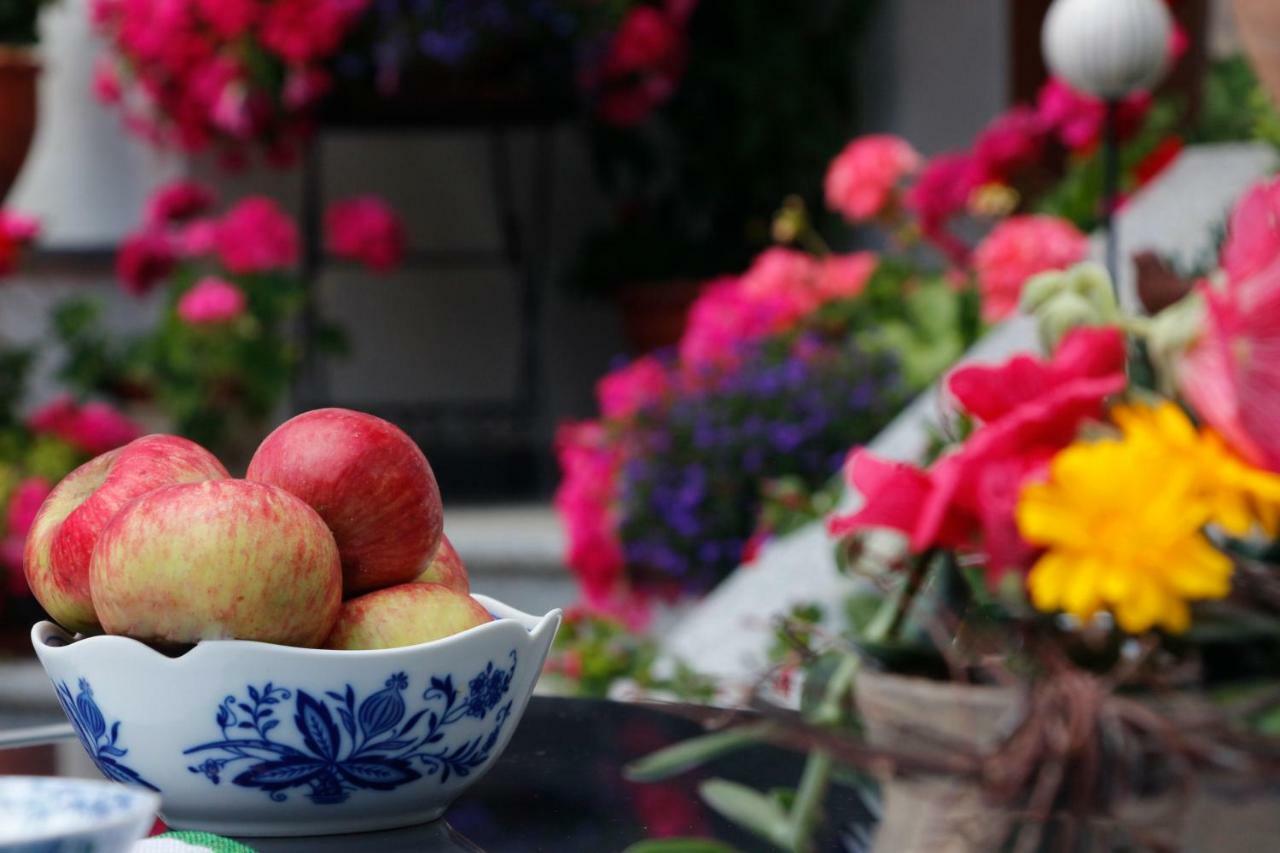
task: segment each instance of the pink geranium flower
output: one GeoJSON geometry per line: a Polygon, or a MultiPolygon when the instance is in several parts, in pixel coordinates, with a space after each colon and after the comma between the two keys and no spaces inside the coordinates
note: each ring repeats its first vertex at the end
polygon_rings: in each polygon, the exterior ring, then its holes
{"type": "Polygon", "coordinates": [[[589,421],[562,425],[556,434],[556,448],[562,479],[553,500],[565,530],[567,541],[566,562],[578,578],[588,601],[605,602],[614,597],[624,571],[624,557],[616,526],[616,501],[617,479],[621,461],[620,454],[609,442],[603,424],[589,421]]]}
{"type": "Polygon", "coordinates": [[[831,210],[841,213],[849,221],[855,223],[873,219],[893,207],[900,183],[907,177],[918,171],[922,164],[921,156],[904,140],[893,135],[881,134],[861,137],[848,144],[829,166],[824,183],[826,203],[831,210]]]}
{"type": "Polygon", "coordinates": [[[670,379],[668,369],[657,357],[650,355],[635,360],[603,377],[596,385],[596,394],[602,415],[607,419],[626,419],[643,410],[656,408],[664,399],[670,388],[670,379]]]}
{"type": "Polygon", "coordinates": [[[815,278],[815,285],[822,302],[855,298],[861,294],[879,265],[879,257],[873,252],[857,252],[848,254],[829,255],[821,259],[815,278]]]}
{"type": "Polygon", "coordinates": [[[80,406],[68,395],[61,395],[35,410],[28,418],[28,426],[35,433],[55,436],[84,453],[94,456],[123,445],[140,436],[143,432],[138,425],[106,403],[93,402],[80,406]]]}
{"type": "Polygon", "coordinates": [[[195,0],[195,5],[203,19],[223,38],[234,39],[246,33],[257,20],[261,6],[257,0],[195,0]]]}
{"type": "Polygon", "coordinates": [[[198,181],[186,180],[179,180],[160,187],[149,197],[146,208],[145,219],[148,226],[157,227],[184,222],[208,212],[217,201],[216,194],[208,187],[198,181]]]}
{"type": "Polygon", "coordinates": [[[844,536],[882,527],[906,534],[912,551],[919,554],[933,547],[978,547],[984,555],[989,578],[996,580],[1004,571],[1028,567],[1033,553],[1018,533],[1013,513],[1022,484],[1042,473],[1052,456],[1075,439],[1082,424],[1102,417],[1105,399],[1126,387],[1124,337],[1118,329],[1076,329],[1066,336],[1050,361],[1020,355],[996,367],[974,366],[960,368],[949,377],[948,388],[962,409],[981,423],[965,443],[943,456],[928,470],[878,459],[864,450],[855,450],[846,466],[846,479],[865,499],[860,510],[831,519],[828,526],[833,535],[844,536]]]}
{"type": "Polygon", "coordinates": [[[330,251],[337,256],[357,261],[378,272],[388,272],[397,268],[403,259],[405,240],[404,229],[399,217],[388,204],[376,196],[366,195],[333,203],[326,213],[326,240],[330,251]]]}
{"type": "Polygon", "coordinates": [[[297,262],[299,241],[297,229],[293,221],[274,200],[263,196],[255,196],[244,199],[224,216],[218,224],[215,247],[222,264],[232,273],[241,274],[279,270],[291,267],[297,262]]]}
{"type": "Polygon", "coordinates": [[[134,296],[144,296],[173,271],[177,258],[174,244],[165,233],[157,230],[147,229],[126,238],[122,243],[116,257],[116,273],[123,289],[134,296]]]}
{"type": "Polygon", "coordinates": [[[245,312],[247,305],[245,294],[235,285],[214,275],[202,279],[182,295],[176,304],[176,313],[183,322],[195,326],[223,324],[238,318],[245,312]]]}
{"type": "Polygon", "coordinates": [[[1041,272],[1065,269],[1085,259],[1088,253],[1088,239],[1075,226],[1065,220],[1049,216],[1030,215],[1012,217],[999,224],[979,246],[974,255],[974,263],[982,296],[983,319],[992,322],[1006,318],[1016,310],[1023,286],[1028,279],[1041,272]]]}
{"type": "Polygon", "coordinates": [[[28,533],[41,506],[52,489],[52,485],[42,477],[30,477],[21,481],[10,496],[6,514],[7,534],[23,537],[28,533]]]}

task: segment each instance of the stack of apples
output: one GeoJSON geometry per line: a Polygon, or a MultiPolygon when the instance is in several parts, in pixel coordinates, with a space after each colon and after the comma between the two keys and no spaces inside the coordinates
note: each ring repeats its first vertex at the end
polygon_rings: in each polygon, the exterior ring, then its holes
{"type": "Polygon", "coordinates": [[[430,465],[416,444],[393,424],[361,412],[332,408],[306,412],[279,426],[257,449],[244,479],[233,479],[212,453],[185,438],[152,434],[89,461],[62,480],[42,505],[27,540],[23,563],[29,587],[50,616],[71,632],[122,634],[162,647],[189,645],[205,640],[236,639],[343,650],[393,648],[439,639],[492,620],[487,611],[469,595],[467,571],[443,532],[442,500],[430,465]]]}

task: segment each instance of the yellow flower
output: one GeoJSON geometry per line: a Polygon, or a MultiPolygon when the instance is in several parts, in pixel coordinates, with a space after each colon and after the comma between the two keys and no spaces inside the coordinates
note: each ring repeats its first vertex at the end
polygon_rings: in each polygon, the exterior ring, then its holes
{"type": "Polygon", "coordinates": [[[1259,528],[1273,539],[1280,530],[1280,476],[1251,466],[1233,452],[1219,434],[1209,428],[1197,429],[1181,408],[1167,400],[1155,405],[1119,406],[1112,410],[1112,418],[1128,438],[1160,447],[1160,454],[1196,469],[1197,489],[1209,506],[1209,521],[1234,537],[1244,537],[1259,528]]]}
{"type": "Polygon", "coordinates": [[[1139,428],[1121,437],[1071,445],[1053,458],[1048,481],[1025,487],[1016,510],[1019,529],[1029,543],[1047,548],[1027,578],[1032,603],[1042,611],[1064,610],[1086,622],[1102,610],[1110,611],[1123,631],[1136,634],[1158,626],[1174,633],[1184,631],[1190,622],[1189,601],[1224,597],[1229,592],[1232,562],[1209,542],[1201,530],[1217,511],[1208,498],[1199,457],[1172,454],[1161,432],[1139,428]]]}

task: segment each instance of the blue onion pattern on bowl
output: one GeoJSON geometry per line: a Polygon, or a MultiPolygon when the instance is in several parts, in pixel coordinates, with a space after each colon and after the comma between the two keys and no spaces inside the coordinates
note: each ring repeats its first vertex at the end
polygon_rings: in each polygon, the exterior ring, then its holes
{"type": "Polygon", "coordinates": [[[475,596],[496,620],[447,638],[406,648],[355,652],[295,648],[247,641],[205,641],[179,657],[169,657],[129,637],[105,636],[74,639],[49,622],[33,628],[33,644],[86,751],[108,779],[162,796],[161,815],[171,827],[242,836],[312,835],[368,831],[418,824],[438,818],[462,791],[490,769],[507,744],[527,704],[560,621],[559,609],[537,618],[483,596],[475,596]]]}

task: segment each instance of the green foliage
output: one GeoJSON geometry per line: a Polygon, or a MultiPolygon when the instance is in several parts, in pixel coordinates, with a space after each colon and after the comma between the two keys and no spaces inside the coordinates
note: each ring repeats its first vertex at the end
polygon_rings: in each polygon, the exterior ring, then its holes
{"type": "Polygon", "coordinates": [[[769,239],[769,222],[779,200],[803,186],[815,202],[827,162],[853,131],[857,109],[852,61],[856,40],[876,3],[872,0],[777,2],[770,0],[701,0],[690,22],[689,65],[675,96],[640,129],[619,129],[600,126],[593,129],[593,157],[599,178],[614,207],[614,221],[589,239],[575,277],[592,290],[607,290],[619,284],[705,277],[741,268],[769,239]]]}
{"type": "Polygon", "coordinates": [[[625,768],[624,775],[628,780],[638,782],[652,782],[671,778],[727,754],[760,742],[769,729],[766,724],[756,726],[746,726],[712,733],[684,741],[649,755],[632,763],[625,768]]]}
{"type": "MultiPolygon", "coordinates": [[[[66,354],[58,376],[81,393],[98,393],[118,398],[141,397],[154,401],[182,435],[216,449],[232,438],[236,429],[267,419],[287,391],[298,362],[298,352],[288,335],[289,327],[303,304],[304,290],[298,278],[284,274],[241,275],[232,279],[247,297],[247,310],[236,320],[222,324],[190,325],[176,314],[177,301],[197,281],[196,269],[185,269],[173,278],[159,322],[149,331],[133,338],[116,338],[103,327],[100,306],[86,299],[68,300],[54,312],[54,330],[66,354]]],[[[345,346],[340,330],[326,326],[317,345],[333,352],[345,346]]]]}
{"type": "Polygon", "coordinates": [[[657,640],[629,630],[619,621],[598,615],[577,612],[565,620],[556,636],[552,655],[546,667],[546,674],[565,691],[581,696],[600,698],[607,697],[612,686],[619,681],[628,680],[644,691],[669,693],[684,700],[707,702],[714,696],[715,686],[711,679],[698,673],[683,662],[676,661],[669,676],[661,677],[654,672],[659,652],[657,640]]]}
{"type": "Polygon", "coordinates": [[[640,841],[627,847],[623,853],[737,853],[737,849],[729,845],[709,839],[693,838],[669,838],[640,841]]]}

